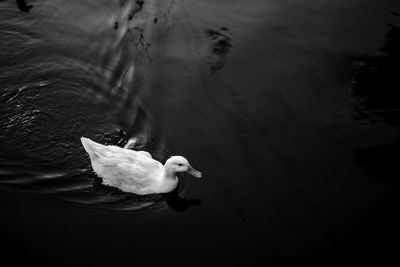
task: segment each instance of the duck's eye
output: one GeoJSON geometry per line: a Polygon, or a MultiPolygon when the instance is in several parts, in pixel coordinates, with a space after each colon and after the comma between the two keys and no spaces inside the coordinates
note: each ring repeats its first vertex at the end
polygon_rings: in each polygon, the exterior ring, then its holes
{"type": "Polygon", "coordinates": [[[181,163],[179,163],[178,166],[183,166],[183,164],[181,163]]]}

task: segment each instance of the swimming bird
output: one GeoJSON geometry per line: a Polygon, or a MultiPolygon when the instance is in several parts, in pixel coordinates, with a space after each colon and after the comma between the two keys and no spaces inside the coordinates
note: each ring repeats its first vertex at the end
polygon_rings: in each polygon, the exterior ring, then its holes
{"type": "Polygon", "coordinates": [[[81,137],[82,144],[89,156],[93,170],[102,180],[104,185],[116,187],[125,192],[133,193],[139,195],[144,195],[158,193],[167,193],[172,191],[177,187],[178,183],[177,173],[182,172],[186,172],[200,179],[202,174],[193,168],[185,158],[181,156],[172,156],[163,165],[152,157],[147,151],[136,151],[115,146],[106,146],[93,141],[88,138],[81,137]]]}

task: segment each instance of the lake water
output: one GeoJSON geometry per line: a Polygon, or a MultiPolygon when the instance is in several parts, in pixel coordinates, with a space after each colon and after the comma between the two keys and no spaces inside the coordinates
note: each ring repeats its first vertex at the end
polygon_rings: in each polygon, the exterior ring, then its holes
{"type": "Polygon", "coordinates": [[[400,94],[395,90],[399,87],[400,7],[398,1],[258,0],[164,0],[113,0],[38,0],[34,1],[0,1],[0,203],[2,238],[2,258],[24,263],[78,264],[182,264],[186,265],[225,264],[284,263],[294,261],[316,261],[322,264],[349,259],[368,262],[394,259],[398,246],[394,245],[400,236],[398,225],[399,171],[396,167],[399,156],[400,94]],[[181,175],[179,189],[167,195],[134,196],[103,185],[92,171],[89,160],[80,142],[81,135],[105,144],[122,146],[135,139],[134,149],[146,150],[163,163],[170,155],[184,155],[203,175],[202,180],[181,175]]]}

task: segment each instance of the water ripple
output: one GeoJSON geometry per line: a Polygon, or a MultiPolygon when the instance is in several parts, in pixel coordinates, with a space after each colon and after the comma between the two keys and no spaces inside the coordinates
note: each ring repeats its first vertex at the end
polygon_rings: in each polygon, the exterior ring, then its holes
{"type": "MultiPolygon", "coordinates": [[[[0,27],[0,39],[6,40],[0,44],[0,87],[0,128],[0,187],[16,191],[50,195],[83,205],[91,205],[119,211],[131,211],[166,207],[164,195],[140,197],[104,186],[93,173],[85,153],[79,141],[80,136],[88,136],[108,145],[123,146],[128,143],[130,149],[148,150],[157,160],[165,161],[167,152],[162,135],[157,129],[150,110],[141,101],[148,95],[152,61],[149,54],[154,26],[154,18],[167,7],[170,1],[121,1],[117,4],[113,1],[52,1],[35,2],[29,13],[19,11],[9,1],[0,3],[0,20],[5,22],[0,27]]],[[[188,184],[183,184],[183,194],[188,191],[188,184]]]]}

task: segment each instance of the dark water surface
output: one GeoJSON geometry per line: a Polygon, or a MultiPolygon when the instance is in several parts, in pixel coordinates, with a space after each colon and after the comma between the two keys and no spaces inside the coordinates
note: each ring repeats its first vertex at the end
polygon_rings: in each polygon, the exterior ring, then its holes
{"type": "Polygon", "coordinates": [[[180,264],[184,265],[278,263],[305,260],[323,264],[348,259],[365,262],[396,259],[399,234],[398,212],[400,137],[399,65],[400,59],[400,8],[397,1],[331,1],[325,0],[299,1],[255,0],[251,1],[203,0],[86,1],[39,0],[35,1],[0,1],[0,197],[2,258],[24,263],[81,264],[180,264]],[[167,195],[135,196],[104,186],[92,172],[89,160],[78,140],[82,135],[102,143],[122,146],[135,139],[132,149],[146,150],[163,163],[170,155],[184,155],[204,175],[199,181],[182,174],[179,190],[167,195]]]}

